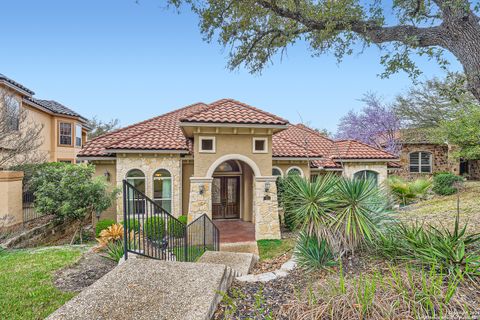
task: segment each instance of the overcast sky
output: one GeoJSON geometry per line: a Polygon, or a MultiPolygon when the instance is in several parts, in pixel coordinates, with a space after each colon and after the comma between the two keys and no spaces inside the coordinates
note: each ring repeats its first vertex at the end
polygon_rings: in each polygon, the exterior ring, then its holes
{"type": "MultiPolygon", "coordinates": [[[[55,99],[87,117],[97,116],[101,119],[119,118],[122,125],[134,123],[195,102],[210,102],[222,98],[234,98],[276,114],[296,123],[302,119],[313,127],[335,131],[339,118],[351,109],[359,110],[363,105],[358,100],[368,91],[376,92],[389,101],[412,84],[406,74],[397,74],[388,79],[377,77],[383,70],[379,63],[381,53],[375,48],[367,49],[365,53],[345,58],[339,65],[333,56],[312,57],[307,48],[301,44],[288,50],[288,56],[277,60],[260,75],[252,75],[245,69],[230,71],[226,69],[228,52],[215,43],[205,43],[199,31],[197,17],[187,11],[180,14],[162,8],[162,0],[140,0],[139,5],[132,0],[0,0],[0,27],[1,33],[0,72],[34,90],[38,98],[55,99]]],[[[421,79],[445,75],[433,61],[417,59],[424,73],[421,79]]],[[[460,70],[459,64],[451,58],[451,70],[460,70]]]]}

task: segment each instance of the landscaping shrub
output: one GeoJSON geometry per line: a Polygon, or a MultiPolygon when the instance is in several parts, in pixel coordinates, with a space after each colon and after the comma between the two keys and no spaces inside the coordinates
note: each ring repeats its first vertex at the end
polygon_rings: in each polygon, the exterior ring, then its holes
{"type": "Polygon", "coordinates": [[[178,217],[178,221],[171,219],[168,220],[168,230],[172,236],[177,237],[175,238],[183,237],[184,235],[185,226],[186,226],[188,218],[186,215],[182,215],[178,217]]]}
{"type": "Polygon", "coordinates": [[[431,179],[419,178],[412,181],[407,181],[397,176],[392,176],[387,179],[387,186],[391,193],[396,199],[398,203],[404,206],[413,202],[417,199],[424,197],[432,185],[431,179]]]}
{"type": "MultiPolygon", "coordinates": [[[[140,231],[140,223],[137,219],[131,218],[128,220],[127,221],[127,228],[131,231],[135,232],[136,233],[140,231]]],[[[120,222],[121,225],[124,226],[124,221],[120,222]]]]}
{"type": "Polygon", "coordinates": [[[320,240],[314,236],[310,236],[305,232],[301,232],[299,236],[297,244],[294,250],[296,260],[300,268],[304,269],[305,271],[309,272],[336,265],[334,254],[326,240],[322,239],[320,240]]]}
{"type": "Polygon", "coordinates": [[[153,241],[161,241],[165,235],[165,222],[163,218],[161,217],[150,217],[145,220],[144,231],[147,238],[153,241]]]}
{"type": "MultiPolygon", "coordinates": [[[[111,259],[117,262],[123,257],[124,253],[124,228],[122,224],[118,223],[119,224],[113,224],[109,226],[101,231],[97,240],[99,244],[95,249],[95,251],[102,251],[106,253],[107,258],[111,259]]],[[[134,233],[133,231],[128,235],[129,247],[135,250],[134,233]]]]}
{"type": "Polygon", "coordinates": [[[433,190],[436,194],[441,195],[449,195],[453,194],[457,192],[457,188],[455,184],[463,181],[463,178],[448,172],[440,173],[435,175],[433,179],[433,190]]]}
{"type": "Polygon", "coordinates": [[[480,276],[480,234],[466,235],[467,223],[461,228],[459,224],[459,215],[457,214],[453,232],[446,228],[437,228],[431,225],[398,223],[391,226],[389,232],[385,235],[379,237],[376,244],[377,250],[384,256],[392,260],[396,260],[409,261],[415,264],[428,267],[432,265],[438,266],[443,271],[449,274],[455,274],[460,273],[469,276],[480,276]]]}
{"type": "Polygon", "coordinates": [[[96,237],[99,237],[101,232],[102,231],[112,225],[116,223],[115,222],[113,219],[103,219],[105,220],[101,220],[96,223],[95,230],[96,237]]]}

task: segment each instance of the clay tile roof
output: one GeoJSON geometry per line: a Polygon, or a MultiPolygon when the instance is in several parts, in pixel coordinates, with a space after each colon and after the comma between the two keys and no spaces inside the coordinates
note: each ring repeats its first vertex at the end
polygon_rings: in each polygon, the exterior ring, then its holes
{"type": "Polygon", "coordinates": [[[320,157],[323,156],[319,153],[297,144],[291,141],[285,139],[275,135],[272,138],[272,153],[273,157],[320,157]]]}
{"type": "Polygon", "coordinates": [[[83,157],[99,157],[112,156],[108,149],[144,149],[172,150],[191,150],[191,142],[184,135],[179,125],[179,119],[189,113],[197,111],[209,107],[203,103],[197,103],[170,112],[160,116],[149,119],[103,135],[88,141],[78,156],[83,157]],[[146,134],[146,139],[142,138],[144,133],[146,134]],[[160,141],[153,141],[159,139],[160,141]]]}
{"type": "Polygon", "coordinates": [[[333,150],[332,156],[333,158],[350,159],[396,159],[396,156],[388,152],[382,150],[361,142],[353,140],[341,140],[335,142],[336,150],[333,150]]]}
{"type": "Polygon", "coordinates": [[[249,124],[287,125],[288,121],[269,113],[251,106],[232,99],[224,99],[211,103],[209,108],[188,114],[180,119],[181,122],[192,122],[215,123],[249,124]]]}

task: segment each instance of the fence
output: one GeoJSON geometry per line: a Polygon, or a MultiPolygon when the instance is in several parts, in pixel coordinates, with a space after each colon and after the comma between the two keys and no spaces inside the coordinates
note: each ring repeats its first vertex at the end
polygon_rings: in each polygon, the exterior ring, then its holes
{"type": "Polygon", "coordinates": [[[128,258],[128,252],[160,260],[181,261],[195,261],[199,257],[207,250],[219,250],[219,233],[218,229],[206,215],[201,216],[190,224],[185,225],[125,180],[123,181],[124,233],[124,240],[125,258],[128,258]]]}

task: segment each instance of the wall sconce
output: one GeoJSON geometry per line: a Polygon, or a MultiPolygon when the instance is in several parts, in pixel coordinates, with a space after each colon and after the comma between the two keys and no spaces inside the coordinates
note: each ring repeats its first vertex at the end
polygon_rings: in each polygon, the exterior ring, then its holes
{"type": "Polygon", "coordinates": [[[110,173],[106,170],[105,169],[104,176],[106,179],[106,181],[110,182],[110,173]]]}
{"type": "Polygon", "coordinates": [[[202,195],[205,193],[205,185],[204,187],[203,185],[199,187],[199,194],[202,195]]]}
{"type": "Polygon", "coordinates": [[[267,194],[270,190],[270,182],[267,181],[265,184],[265,191],[267,194]]]}

